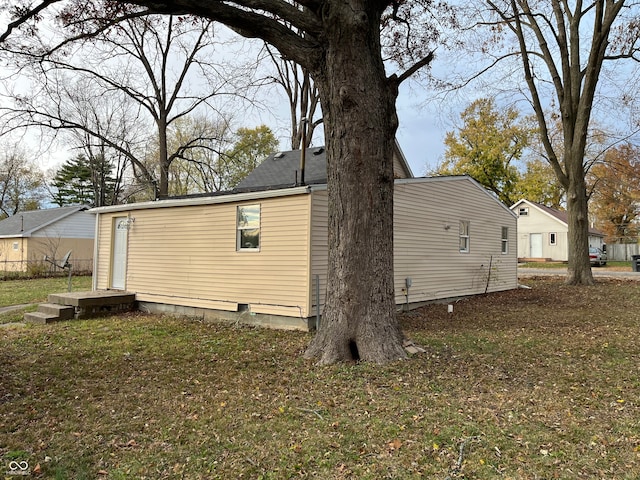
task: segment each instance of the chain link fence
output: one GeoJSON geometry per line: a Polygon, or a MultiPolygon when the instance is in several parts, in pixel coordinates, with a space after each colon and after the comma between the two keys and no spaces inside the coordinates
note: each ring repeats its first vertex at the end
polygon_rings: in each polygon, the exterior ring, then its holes
{"type": "MultiPolygon", "coordinates": [[[[62,276],[68,275],[68,270],[59,267],[45,260],[30,260],[14,261],[2,260],[0,263],[0,279],[5,280],[9,279],[28,278],[40,278],[62,276]]],[[[73,258],[70,262],[73,274],[76,275],[92,275],[93,259],[77,259],[73,258]]]]}

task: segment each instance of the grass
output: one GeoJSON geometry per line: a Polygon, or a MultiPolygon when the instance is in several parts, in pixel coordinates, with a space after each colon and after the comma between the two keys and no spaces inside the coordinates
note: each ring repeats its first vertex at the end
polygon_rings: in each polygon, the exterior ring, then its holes
{"type": "MultiPolygon", "coordinates": [[[[68,290],[68,277],[54,277],[48,278],[22,280],[12,280],[0,281],[0,307],[15,305],[32,304],[46,301],[48,294],[52,293],[65,292],[68,290]]],[[[36,307],[27,307],[16,311],[0,314],[0,324],[21,321],[23,316],[26,311],[35,311],[36,307]]],[[[74,276],[72,279],[72,291],[91,290],[91,276],[74,276]]]]}
{"type": "Polygon", "coordinates": [[[381,367],[365,364],[318,367],[301,359],[310,334],[239,327],[140,314],[1,330],[0,338],[0,477],[11,461],[28,463],[31,472],[52,479],[134,479],[429,478],[495,479],[576,478],[636,479],[640,477],[640,334],[640,283],[607,281],[585,288],[565,287],[560,280],[526,280],[532,289],[492,294],[458,302],[450,315],[445,305],[432,305],[401,316],[404,333],[428,351],[407,361],[381,367]]]}

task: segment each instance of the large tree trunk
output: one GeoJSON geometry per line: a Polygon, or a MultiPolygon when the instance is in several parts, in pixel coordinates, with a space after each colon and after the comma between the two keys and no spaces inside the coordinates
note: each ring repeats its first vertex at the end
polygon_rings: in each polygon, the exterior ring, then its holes
{"type": "Polygon", "coordinates": [[[343,4],[359,2],[335,2],[324,21],[328,26],[326,55],[314,78],[321,93],[328,161],[329,233],[329,255],[327,297],[321,326],[304,356],[317,359],[322,364],[354,360],[384,363],[407,357],[402,345],[402,335],[396,319],[393,267],[393,174],[392,150],[397,124],[395,105],[397,89],[386,77],[380,51],[378,18],[367,17],[363,8],[348,8],[343,4]]]}
{"type": "Polygon", "coordinates": [[[590,285],[594,284],[588,252],[589,248],[589,238],[588,201],[582,156],[567,163],[567,170],[572,169],[568,176],[567,201],[568,225],[568,274],[565,282],[570,285],[590,285]]]}

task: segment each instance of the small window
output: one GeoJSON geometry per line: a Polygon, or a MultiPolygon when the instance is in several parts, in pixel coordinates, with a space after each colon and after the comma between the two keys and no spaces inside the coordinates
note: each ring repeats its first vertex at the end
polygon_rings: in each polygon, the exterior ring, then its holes
{"type": "Polygon", "coordinates": [[[528,207],[520,207],[519,210],[518,215],[521,216],[528,216],[528,207]]]}
{"type": "Polygon", "coordinates": [[[237,250],[259,250],[260,244],[260,205],[249,205],[247,206],[239,206],[237,209],[237,250]]]}
{"type": "Polygon", "coordinates": [[[19,244],[18,242],[14,242],[12,247],[14,251],[18,251],[19,249],[19,244]]]}
{"type": "Polygon", "coordinates": [[[508,254],[508,227],[502,227],[501,240],[501,253],[504,254],[508,254]]]}
{"type": "Polygon", "coordinates": [[[557,241],[557,234],[553,232],[549,234],[549,244],[553,246],[554,245],[556,245],[557,241]]]}
{"type": "Polygon", "coordinates": [[[470,250],[470,221],[460,221],[460,231],[459,235],[460,241],[460,252],[464,253],[468,253],[470,250]]]}

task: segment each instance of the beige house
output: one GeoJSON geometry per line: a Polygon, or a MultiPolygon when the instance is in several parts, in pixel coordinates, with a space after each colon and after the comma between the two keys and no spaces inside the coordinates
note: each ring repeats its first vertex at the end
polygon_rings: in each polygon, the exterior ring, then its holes
{"type": "MultiPolygon", "coordinates": [[[[307,329],[313,326],[323,307],[327,272],[327,191],[324,183],[230,193],[97,208],[91,211],[96,214],[96,243],[93,288],[133,291],[142,309],[215,318],[226,317],[245,322],[289,328],[307,329]]],[[[395,180],[395,272],[396,302],[400,308],[415,306],[428,301],[517,288],[516,216],[468,176],[395,180]]]]}
{"type": "Polygon", "coordinates": [[[93,262],[95,222],[95,216],[88,212],[87,206],[69,206],[65,207],[21,212],[15,215],[0,221],[0,270],[7,271],[27,271],[31,268],[48,265],[44,260],[45,256],[53,260],[60,260],[68,251],[72,251],[72,261],[74,269],[91,270],[93,262]]]}
{"type": "MultiPolygon", "coordinates": [[[[511,206],[511,210],[518,216],[518,259],[538,261],[544,260],[564,262],[568,261],[568,217],[566,212],[557,210],[540,204],[523,199],[511,206]]],[[[604,243],[604,234],[596,229],[589,228],[589,246],[602,248],[604,243]]]]}

